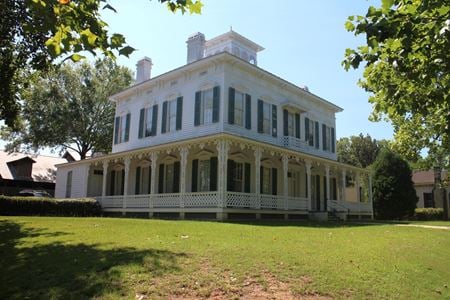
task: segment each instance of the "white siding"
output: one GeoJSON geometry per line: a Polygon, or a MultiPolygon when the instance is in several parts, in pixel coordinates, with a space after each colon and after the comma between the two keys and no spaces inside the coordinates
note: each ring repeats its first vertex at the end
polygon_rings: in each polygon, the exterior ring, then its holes
{"type": "Polygon", "coordinates": [[[72,183],[71,194],[70,198],[75,198],[86,197],[87,193],[87,179],[89,167],[88,163],[84,164],[72,165],[66,165],[58,167],[55,188],[55,198],[65,198],[66,194],[67,175],[69,171],[72,171],[72,183]]]}

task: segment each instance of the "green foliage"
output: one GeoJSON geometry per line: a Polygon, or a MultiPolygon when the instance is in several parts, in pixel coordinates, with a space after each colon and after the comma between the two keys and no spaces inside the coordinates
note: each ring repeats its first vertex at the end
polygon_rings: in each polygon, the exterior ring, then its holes
{"type": "Polygon", "coordinates": [[[19,130],[13,131],[9,128],[3,128],[2,137],[10,142],[6,149],[17,149],[21,146],[32,150],[36,150],[43,147],[58,147],[63,150],[69,148],[79,153],[83,160],[89,151],[106,152],[111,150],[115,104],[108,100],[109,96],[129,86],[132,80],[132,74],[130,70],[124,67],[118,66],[110,59],[97,60],[93,65],[86,62],[75,64],[67,62],[58,67],[51,68],[46,72],[37,72],[30,77],[28,87],[20,92],[23,100],[22,125],[19,130]]]}
{"type": "MultiPolygon", "coordinates": [[[[70,59],[77,62],[85,57],[82,53],[100,54],[113,59],[118,54],[128,57],[135,49],[127,44],[124,36],[118,33],[109,33],[108,25],[101,17],[101,10],[106,9],[117,11],[109,4],[109,0],[1,0],[0,5],[0,83],[0,120],[4,120],[7,125],[15,129],[20,125],[18,118],[20,110],[18,93],[26,83],[22,79],[22,73],[26,70],[45,70],[55,58],[70,59]]],[[[165,3],[172,12],[182,11],[180,12],[201,13],[202,2],[198,0],[157,0],[161,3],[165,3]]]]}
{"type": "Polygon", "coordinates": [[[416,208],[415,211],[414,215],[414,219],[423,221],[430,220],[442,220],[443,218],[443,209],[441,208],[416,208]]]}
{"type": "Polygon", "coordinates": [[[388,147],[388,141],[384,140],[377,141],[376,139],[372,139],[368,133],[365,137],[361,132],[359,136],[352,136],[349,138],[340,138],[337,142],[337,153],[338,161],[344,163],[363,168],[370,166],[375,160],[381,148],[388,147]]]}
{"type": "Polygon", "coordinates": [[[87,198],[59,199],[48,198],[28,197],[13,197],[0,195],[0,215],[8,215],[13,216],[28,215],[51,216],[99,216],[101,213],[101,208],[99,203],[94,199],[87,198]]]}
{"type": "Polygon", "coordinates": [[[396,154],[386,149],[382,149],[372,167],[373,175],[373,201],[375,218],[380,219],[401,219],[412,216],[418,200],[412,181],[412,173],[408,163],[396,154]]]}
{"type": "Polygon", "coordinates": [[[421,150],[427,147],[432,154],[441,147],[446,154],[450,153],[450,1],[432,0],[383,0],[380,8],[370,7],[366,16],[350,16],[345,27],[356,35],[365,34],[367,43],[355,49],[347,49],[343,63],[345,69],[358,68],[362,63],[365,67],[363,78],[359,83],[361,87],[372,94],[368,100],[373,106],[372,120],[377,121],[383,118],[390,120],[394,127],[395,135],[394,149],[410,160],[416,160],[421,150]]]}

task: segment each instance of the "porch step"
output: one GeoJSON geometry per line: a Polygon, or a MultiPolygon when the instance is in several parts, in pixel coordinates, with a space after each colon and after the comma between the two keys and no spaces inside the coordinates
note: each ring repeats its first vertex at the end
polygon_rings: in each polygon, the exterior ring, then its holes
{"type": "Polygon", "coordinates": [[[328,221],[337,222],[343,221],[342,219],[333,212],[328,212],[328,221]]]}

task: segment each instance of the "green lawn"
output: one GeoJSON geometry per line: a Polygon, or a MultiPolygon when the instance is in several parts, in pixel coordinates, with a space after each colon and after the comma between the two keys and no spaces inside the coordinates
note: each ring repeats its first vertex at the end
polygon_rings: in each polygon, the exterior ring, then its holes
{"type": "Polygon", "coordinates": [[[214,297],[218,299],[247,298],[276,298],[283,299],[307,297],[312,298],[429,299],[450,298],[450,231],[380,224],[363,226],[291,222],[270,222],[251,224],[106,218],[0,217],[0,299],[98,298],[103,299],[129,298],[154,299],[171,297],[173,299],[214,297]]]}

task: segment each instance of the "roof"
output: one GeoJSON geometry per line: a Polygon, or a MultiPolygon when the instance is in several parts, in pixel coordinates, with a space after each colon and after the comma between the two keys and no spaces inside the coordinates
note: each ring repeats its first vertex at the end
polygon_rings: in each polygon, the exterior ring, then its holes
{"type": "MultiPolygon", "coordinates": [[[[421,170],[417,171],[414,171],[412,176],[412,180],[415,185],[434,185],[434,171],[432,170],[421,170]]],[[[442,173],[442,179],[443,179],[447,178],[448,174],[447,170],[443,170],[442,173]]]]}
{"type": "Polygon", "coordinates": [[[206,41],[205,44],[206,47],[211,47],[221,43],[225,40],[237,40],[251,49],[252,49],[256,52],[258,52],[263,50],[265,49],[261,46],[252,41],[236,32],[232,30],[229,30],[231,31],[225,33],[206,41]]]}
{"type": "Polygon", "coordinates": [[[28,154],[16,152],[10,153],[0,150],[0,174],[1,178],[6,179],[15,179],[8,164],[11,165],[22,160],[31,160],[32,164],[32,177],[34,181],[55,182],[56,169],[55,165],[67,162],[67,160],[63,158],[42,155],[32,154],[28,154]]]}
{"type": "Polygon", "coordinates": [[[168,80],[169,78],[173,78],[174,74],[181,73],[195,67],[204,65],[213,62],[220,62],[229,61],[240,64],[243,68],[248,68],[260,74],[278,82],[280,84],[286,87],[290,87],[295,92],[302,95],[308,95],[317,101],[326,105],[336,112],[340,112],[344,110],[335,104],[315,94],[304,88],[294,84],[268,71],[263,69],[227,52],[220,52],[220,53],[205,57],[162,74],[144,81],[140,82],[121,91],[113,95],[111,95],[109,99],[114,102],[121,98],[127,97],[133,94],[133,92],[140,91],[153,84],[155,84],[161,80],[168,80]]]}

